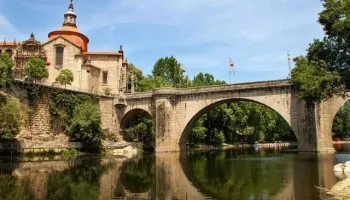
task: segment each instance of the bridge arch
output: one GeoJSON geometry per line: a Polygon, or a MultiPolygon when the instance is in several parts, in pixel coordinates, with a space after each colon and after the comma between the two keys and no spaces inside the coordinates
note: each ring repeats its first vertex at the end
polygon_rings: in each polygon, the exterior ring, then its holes
{"type": "Polygon", "coordinates": [[[121,131],[125,131],[126,128],[128,128],[129,122],[139,114],[143,112],[147,113],[150,117],[152,116],[150,112],[144,109],[140,108],[135,108],[130,110],[129,110],[125,113],[121,119],[120,124],[120,129],[121,131]]]}
{"type": "Polygon", "coordinates": [[[225,99],[218,99],[217,101],[213,101],[206,103],[202,106],[200,106],[196,109],[192,109],[192,111],[188,113],[186,111],[186,114],[190,114],[186,117],[187,120],[185,121],[183,130],[181,132],[181,136],[179,142],[180,149],[181,151],[186,149],[187,138],[194,124],[201,116],[215,107],[225,103],[242,102],[250,102],[262,105],[274,111],[286,121],[291,128],[293,132],[293,133],[296,137],[298,140],[298,136],[293,128],[290,118],[290,114],[289,110],[290,108],[282,106],[277,106],[273,103],[269,103],[269,101],[265,101],[257,100],[253,98],[227,98],[225,99]]]}

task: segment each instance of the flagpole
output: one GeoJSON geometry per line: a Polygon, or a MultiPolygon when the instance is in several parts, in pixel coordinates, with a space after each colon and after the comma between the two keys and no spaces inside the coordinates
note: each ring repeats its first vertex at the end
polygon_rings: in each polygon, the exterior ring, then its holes
{"type": "Polygon", "coordinates": [[[230,61],[229,62],[230,76],[230,84],[232,84],[236,83],[235,82],[235,74],[234,63],[230,57],[229,58],[230,61]],[[233,83],[232,82],[232,74],[233,76],[233,83]]]}

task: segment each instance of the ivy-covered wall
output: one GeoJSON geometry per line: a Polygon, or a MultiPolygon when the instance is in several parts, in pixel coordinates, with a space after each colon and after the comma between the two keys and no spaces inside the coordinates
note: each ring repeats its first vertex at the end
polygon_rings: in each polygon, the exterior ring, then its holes
{"type": "Polygon", "coordinates": [[[112,97],[97,96],[48,87],[29,84],[16,83],[11,90],[3,91],[3,94],[18,100],[20,104],[20,129],[18,134],[15,138],[24,148],[51,148],[53,147],[60,148],[68,147],[70,141],[86,141],[100,143],[102,139],[111,140],[117,140],[119,138],[119,127],[116,118],[112,97]],[[86,124],[84,118],[91,120],[86,124]]]}

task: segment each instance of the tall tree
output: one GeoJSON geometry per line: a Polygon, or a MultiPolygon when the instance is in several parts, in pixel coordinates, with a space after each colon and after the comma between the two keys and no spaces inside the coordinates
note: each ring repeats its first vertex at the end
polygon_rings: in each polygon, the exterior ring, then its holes
{"type": "Polygon", "coordinates": [[[61,70],[59,75],[56,77],[56,81],[58,81],[61,85],[65,85],[65,89],[67,84],[71,84],[72,83],[74,79],[72,71],[68,69],[64,69],[62,70],[61,70]]]}
{"type": "Polygon", "coordinates": [[[161,77],[166,81],[164,82],[172,83],[173,87],[180,87],[180,83],[183,78],[183,74],[182,72],[181,65],[177,60],[175,57],[171,56],[172,57],[167,57],[158,59],[153,68],[152,73],[154,77],[161,77]]]}
{"type": "Polygon", "coordinates": [[[328,64],[322,60],[309,62],[307,58],[303,57],[298,57],[294,59],[296,60],[297,67],[292,70],[292,82],[296,87],[298,91],[298,97],[306,102],[306,103],[311,104],[314,102],[320,102],[325,99],[335,94],[344,94],[345,87],[342,84],[341,78],[337,72],[332,71],[328,70],[329,68],[328,64]]]}
{"type": "Polygon", "coordinates": [[[195,87],[202,86],[218,85],[225,84],[225,81],[215,80],[214,76],[211,74],[207,73],[203,74],[201,71],[198,75],[193,78],[192,85],[193,86],[195,87]]]}
{"type": "Polygon", "coordinates": [[[319,15],[318,21],[322,25],[325,32],[325,36],[322,41],[318,39],[314,40],[307,50],[307,54],[306,59],[300,58],[295,60],[299,69],[294,70],[294,77],[292,73],[292,81],[298,85],[301,94],[298,96],[307,96],[308,101],[312,97],[314,101],[319,101],[339,93],[339,85],[343,84],[346,88],[350,88],[350,17],[350,1],[346,0],[322,0],[324,9],[319,15]],[[306,92],[310,92],[310,94],[306,94],[306,92]],[[312,82],[313,80],[317,82],[312,82]]]}
{"type": "Polygon", "coordinates": [[[138,91],[143,92],[151,91],[156,88],[165,87],[172,87],[172,84],[168,82],[165,81],[162,77],[158,76],[154,77],[150,75],[148,75],[148,76],[141,80],[139,83],[138,87],[138,91]]]}
{"type": "Polygon", "coordinates": [[[37,58],[33,58],[28,61],[27,66],[25,70],[27,75],[29,79],[33,79],[35,81],[39,81],[43,78],[45,78],[49,76],[48,71],[46,68],[46,63],[41,59],[37,58]]]}
{"type": "Polygon", "coordinates": [[[14,64],[12,60],[7,53],[0,53],[0,88],[9,87],[10,87],[11,84],[13,80],[12,72],[12,68],[14,64]]]}

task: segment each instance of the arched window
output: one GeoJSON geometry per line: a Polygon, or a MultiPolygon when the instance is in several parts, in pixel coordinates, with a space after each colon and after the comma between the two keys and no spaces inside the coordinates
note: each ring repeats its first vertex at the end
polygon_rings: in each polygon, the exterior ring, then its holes
{"type": "Polygon", "coordinates": [[[0,53],[1,55],[2,51],[0,48],[0,53]]]}
{"type": "Polygon", "coordinates": [[[55,61],[56,66],[62,66],[63,64],[63,59],[64,47],[60,46],[57,46],[56,49],[56,63],[55,61]]]}
{"type": "Polygon", "coordinates": [[[12,56],[12,50],[11,49],[7,49],[6,52],[11,58],[12,56]]]}

